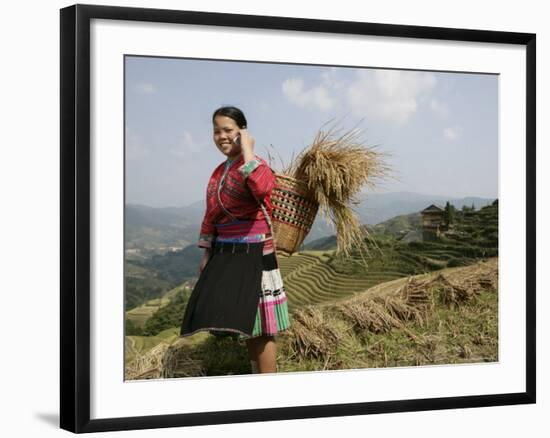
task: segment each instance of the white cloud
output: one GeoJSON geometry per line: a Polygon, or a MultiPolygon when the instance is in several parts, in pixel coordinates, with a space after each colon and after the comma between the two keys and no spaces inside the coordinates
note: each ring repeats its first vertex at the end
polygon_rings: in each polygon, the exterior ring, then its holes
{"type": "Polygon", "coordinates": [[[367,115],[372,118],[382,119],[399,124],[405,124],[417,110],[420,98],[424,97],[432,91],[436,83],[435,77],[432,73],[390,70],[362,70],[357,72],[356,79],[348,88],[347,101],[353,113],[359,116],[367,115]]]}
{"type": "Polygon", "coordinates": [[[445,117],[449,115],[449,110],[447,105],[435,98],[432,98],[429,103],[429,106],[432,111],[436,114],[440,116],[445,117]]]}
{"type": "Polygon", "coordinates": [[[330,90],[326,85],[322,84],[306,89],[303,79],[299,78],[289,78],[283,82],[282,87],[283,94],[293,103],[298,106],[305,108],[315,108],[325,111],[332,108],[335,103],[334,99],[330,96],[330,90]]]}
{"type": "Polygon", "coordinates": [[[144,82],[140,83],[137,83],[134,87],[134,89],[137,93],[142,94],[153,94],[156,92],[156,88],[153,84],[144,82]]]}
{"type": "Polygon", "coordinates": [[[459,134],[459,128],[455,127],[448,127],[443,130],[443,135],[446,140],[453,141],[457,139],[459,134]]]}
{"type": "Polygon", "coordinates": [[[169,152],[172,155],[179,158],[188,158],[190,153],[199,152],[200,146],[193,138],[192,134],[188,131],[184,131],[178,141],[176,147],[170,149],[169,152]]]}
{"type": "Polygon", "coordinates": [[[354,79],[350,81],[341,79],[339,68],[332,67],[323,70],[317,84],[306,85],[305,81],[301,78],[290,78],[284,81],[282,85],[283,92],[287,99],[294,104],[303,108],[312,108],[324,111],[340,107],[361,118],[366,116],[372,119],[384,120],[398,124],[404,124],[416,113],[421,102],[429,102],[430,109],[441,114],[449,113],[446,106],[434,98],[428,101],[436,83],[435,75],[427,72],[422,72],[391,70],[358,70],[354,79]]]}
{"type": "Polygon", "coordinates": [[[321,81],[325,87],[334,91],[340,89],[345,85],[345,81],[339,80],[338,77],[338,73],[339,69],[335,67],[330,67],[321,73],[321,81]]]}

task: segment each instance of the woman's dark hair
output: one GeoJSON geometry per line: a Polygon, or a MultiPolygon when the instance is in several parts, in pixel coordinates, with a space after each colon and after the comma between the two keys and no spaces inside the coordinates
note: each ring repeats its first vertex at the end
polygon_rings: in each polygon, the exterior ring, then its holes
{"type": "Polygon", "coordinates": [[[235,121],[239,128],[243,129],[247,127],[247,121],[243,113],[240,109],[233,106],[225,106],[221,107],[214,111],[212,118],[213,123],[216,116],[225,116],[230,118],[235,121]]]}

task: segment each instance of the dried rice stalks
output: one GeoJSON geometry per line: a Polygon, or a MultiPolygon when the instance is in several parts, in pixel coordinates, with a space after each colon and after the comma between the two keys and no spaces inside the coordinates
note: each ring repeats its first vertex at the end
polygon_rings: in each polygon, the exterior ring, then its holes
{"type": "Polygon", "coordinates": [[[439,273],[434,279],[420,280],[414,277],[409,277],[406,282],[392,293],[382,296],[367,297],[359,295],[348,300],[339,305],[338,309],[347,320],[351,322],[356,330],[365,330],[375,333],[383,333],[395,328],[405,330],[412,338],[416,337],[406,329],[405,323],[414,322],[421,325],[425,324],[435,305],[434,300],[437,298],[447,305],[458,305],[463,304],[488,287],[496,288],[498,284],[498,274],[496,269],[489,266],[481,266],[470,271],[461,270],[457,277],[451,279],[452,274],[445,274],[439,273]]]}
{"type": "Polygon", "coordinates": [[[370,331],[374,333],[383,333],[395,328],[405,329],[404,323],[413,321],[422,325],[426,322],[429,312],[433,307],[433,302],[427,288],[428,281],[419,281],[411,277],[406,283],[393,294],[385,296],[378,296],[366,298],[360,296],[349,300],[338,307],[340,311],[357,329],[370,331]]]}
{"type": "Polygon", "coordinates": [[[402,327],[403,323],[386,308],[385,303],[375,299],[369,299],[365,300],[356,300],[347,302],[338,307],[343,316],[351,322],[356,330],[367,330],[376,333],[384,333],[396,327],[402,327]]]}
{"type": "Polygon", "coordinates": [[[471,278],[466,278],[459,282],[458,281],[452,282],[444,275],[440,273],[439,275],[430,282],[430,286],[437,290],[439,293],[439,298],[445,305],[458,305],[470,300],[475,295],[480,291],[479,284],[471,278]]]}
{"type": "Polygon", "coordinates": [[[433,279],[427,285],[430,289],[436,291],[440,300],[447,305],[458,305],[467,302],[483,290],[491,290],[496,291],[498,287],[498,268],[485,264],[480,264],[456,275],[452,273],[440,273],[433,279]]]}
{"type": "Polygon", "coordinates": [[[365,238],[369,236],[367,231],[361,227],[358,218],[351,206],[360,202],[355,198],[364,186],[374,187],[377,179],[385,178],[389,173],[389,167],[383,162],[385,154],[375,150],[374,147],[367,148],[359,138],[361,133],[358,129],[352,129],[339,136],[337,134],[341,129],[336,130],[332,127],[325,131],[319,130],[316,135],[312,144],[301,152],[282,173],[304,182],[310,192],[313,199],[318,203],[321,214],[335,225],[337,236],[337,252],[349,256],[353,248],[358,248],[363,259],[366,252],[365,238]]]}
{"type": "Polygon", "coordinates": [[[402,309],[397,313],[397,317],[403,322],[413,321],[421,325],[425,324],[430,313],[434,308],[433,296],[429,289],[429,282],[419,280],[413,277],[409,277],[405,284],[399,290],[397,294],[392,301],[394,304],[394,313],[398,309],[402,309]]]}
{"type": "Polygon", "coordinates": [[[498,273],[496,272],[493,272],[484,274],[479,278],[478,279],[478,283],[480,287],[484,289],[488,289],[497,290],[498,286],[498,273]]]}
{"type": "Polygon", "coordinates": [[[126,366],[126,376],[127,380],[168,378],[175,377],[185,377],[202,376],[206,375],[202,361],[190,358],[186,349],[182,348],[180,343],[170,345],[165,342],[161,342],[153,348],[144,354],[139,355],[126,366]]]}
{"type": "Polygon", "coordinates": [[[498,288],[498,264],[494,261],[490,261],[488,262],[483,262],[472,266],[465,272],[458,271],[446,273],[445,278],[454,284],[464,287],[469,287],[493,290],[496,291],[498,288]]]}
{"type": "Polygon", "coordinates": [[[409,277],[406,282],[399,291],[400,298],[406,302],[409,306],[426,307],[433,307],[433,303],[431,295],[428,291],[428,286],[431,282],[419,280],[413,277],[409,277]]]}
{"type": "Polygon", "coordinates": [[[162,360],[169,346],[166,342],[161,342],[150,350],[145,353],[146,354],[139,355],[126,366],[126,379],[130,380],[143,379],[153,379],[161,377],[162,371],[162,360]]]}
{"type": "Polygon", "coordinates": [[[305,357],[311,357],[328,360],[336,352],[338,344],[341,338],[341,334],[333,327],[320,310],[312,306],[308,306],[303,309],[297,310],[293,315],[293,326],[291,330],[291,335],[293,346],[299,354],[305,357]]]}
{"type": "Polygon", "coordinates": [[[177,343],[168,348],[163,358],[162,371],[162,377],[167,378],[187,377],[206,376],[206,371],[203,365],[203,361],[189,357],[188,349],[182,348],[181,344],[177,343]]]}

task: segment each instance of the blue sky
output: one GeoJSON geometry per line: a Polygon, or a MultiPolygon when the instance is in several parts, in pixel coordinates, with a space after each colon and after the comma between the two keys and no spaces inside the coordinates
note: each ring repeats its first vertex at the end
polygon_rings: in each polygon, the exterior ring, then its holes
{"type": "MultiPolygon", "coordinates": [[[[225,159],[213,143],[211,117],[214,110],[224,104],[240,107],[247,117],[250,134],[256,139],[255,152],[267,159],[267,150],[276,151],[286,165],[292,157],[310,144],[319,128],[331,119],[336,119],[344,130],[356,126],[361,130],[363,142],[391,155],[388,161],[397,180],[386,180],[376,191],[407,191],[452,197],[473,196],[498,198],[498,76],[477,74],[242,62],[143,57],[127,57],[125,77],[126,181],[126,202],[158,207],[186,205],[203,199],[207,181],[214,167],[225,159]]],[[[275,171],[281,167],[278,159],[272,163],[275,171]]]]}

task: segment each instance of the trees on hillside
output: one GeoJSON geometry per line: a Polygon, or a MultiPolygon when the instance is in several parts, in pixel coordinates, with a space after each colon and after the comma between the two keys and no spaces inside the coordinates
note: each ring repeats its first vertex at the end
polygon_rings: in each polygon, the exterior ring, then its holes
{"type": "Polygon", "coordinates": [[[448,227],[452,224],[454,223],[455,211],[455,207],[448,201],[447,201],[445,206],[444,215],[444,219],[447,226],[448,227]]]}

